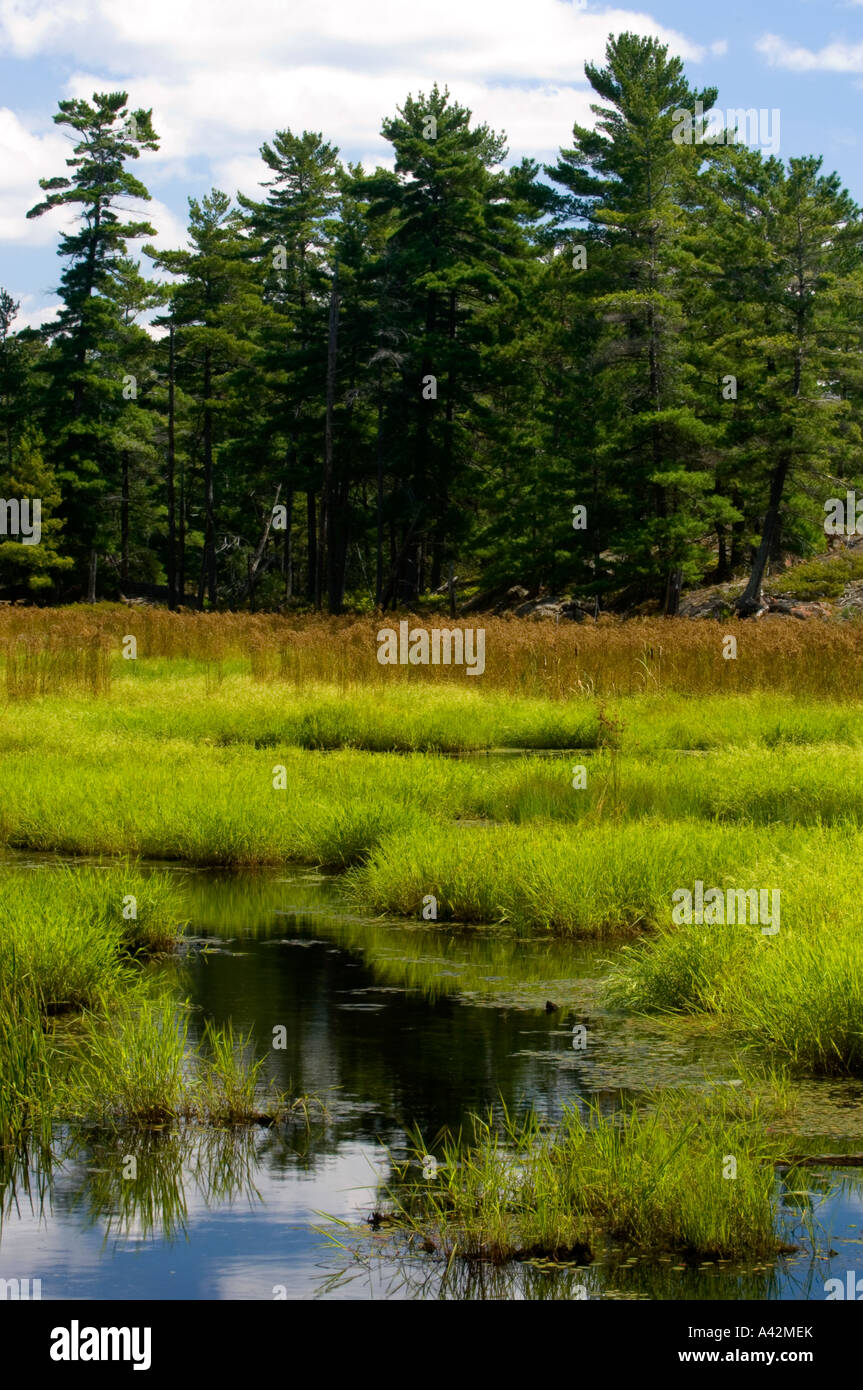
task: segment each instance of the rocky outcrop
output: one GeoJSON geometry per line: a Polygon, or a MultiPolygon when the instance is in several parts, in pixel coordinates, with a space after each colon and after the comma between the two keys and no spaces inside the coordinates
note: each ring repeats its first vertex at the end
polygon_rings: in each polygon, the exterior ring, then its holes
{"type": "Polygon", "coordinates": [[[537,621],[543,620],[583,622],[587,615],[581,605],[573,601],[547,597],[521,601],[511,610],[516,617],[527,618],[537,621]]]}
{"type": "Polygon", "coordinates": [[[792,616],[802,620],[814,618],[827,619],[832,616],[832,608],[828,603],[814,601],[809,602],[786,599],[767,598],[767,612],[771,614],[778,614],[792,616]]]}

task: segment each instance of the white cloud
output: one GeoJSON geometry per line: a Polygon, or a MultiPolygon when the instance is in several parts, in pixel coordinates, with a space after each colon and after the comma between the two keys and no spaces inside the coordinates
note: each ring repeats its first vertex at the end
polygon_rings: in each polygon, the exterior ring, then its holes
{"type": "MultiPolygon", "coordinates": [[[[384,75],[319,66],[298,68],[289,74],[272,71],[231,70],[190,72],[182,83],[153,76],[129,83],[130,104],[152,106],[160,141],[160,153],[143,155],[138,166],[144,181],[150,168],[161,172],[163,158],[171,165],[182,165],[196,155],[210,160],[214,183],[231,191],[235,185],[251,192],[268,171],[253,152],[279,128],[319,130],[345,153],[368,150],[377,164],[391,154],[391,146],[379,135],[382,118],[393,114],[409,92],[429,91],[435,79],[433,74],[399,70],[384,75]],[[255,102],[250,104],[247,93],[254,88],[255,102]]],[[[471,77],[448,82],[453,98],[470,108],[475,118],[507,133],[512,154],[549,152],[568,141],[574,120],[592,123],[588,85],[552,83],[522,86],[512,83],[484,83],[471,77]]],[[[103,80],[95,72],[78,73],[68,82],[71,95],[88,98],[103,80]]]]}
{"type": "Polygon", "coordinates": [[[27,58],[63,43],[63,36],[76,27],[84,31],[91,20],[93,7],[89,0],[79,0],[66,4],[62,13],[55,7],[38,0],[0,0],[0,35],[14,56],[27,58]]]}
{"type": "MultiPolygon", "coordinates": [[[[140,248],[145,244],[152,244],[160,250],[185,248],[187,242],[186,227],[180,218],[165,204],[154,198],[150,202],[139,204],[135,209],[136,218],[139,213],[156,228],[156,237],[130,243],[130,252],[141,260],[140,248]]],[[[144,257],[144,273],[149,274],[151,262],[144,257]]]]}
{"type": "Polygon", "coordinates": [[[757,50],[764,55],[770,65],[797,72],[822,71],[851,73],[863,71],[863,42],[849,43],[835,41],[816,51],[790,43],[779,35],[765,34],[756,44],[757,50]]]}
{"type": "Polygon", "coordinates": [[[719,57],[727,54],[728,48],[728,41],[724,39],[714,41],[710,44],[709,49],[711,56],[719,57]]]}
{"type": "Polygon", "coordinates": [[[212,180],[213,186],[233,195],[237,190],[249,197],[261,199],[265,196],[260,184],[272,178],[272,172],[258,155],[237,155],[216,159],[212,166],[212,180]]]}
{"type": "Polygon", "coordinates": [[[502,113],[513,145],[524,151],[530,146],[539,111],[547,149],[568,138],[573,116],[559,129],[560,94],[585,86],[584,61],[602,62],[608,34],[629,30],[660,38],[685,59],[698,62],[706,50],[641,12],[620,8],[588,12],[583,0],[532,0],[529,10],[493,0],[435,0],[434,5],[405,5],[402,0],[319,0],[314,7],[285,7],[281,0],[245,0],[240,19],[235,0],[149,0],[145,6],[118,5],[115,0],[79,0],[62,8],[52,0],[0,0],[0,37],[19,56],[55,53],[84,65],[69,81],[70,93],[88,98],[109,79],[128,88],[133,104],[152,107],[163,144],[159,159],[182,159],[216,149],[224,138],[261,138],[284,126],[323,130],[342,146],[374,149],[382,119],[410,91],[426,90],[438,79],[460,100],[470,87],[477,118],[491,120],[495,109],[502,113]],[[493,97],[502,87],[508,94],[503,102],[493,97]]]}
{"type": "Polygon", "coordinates": [[[533,0],[529,10],[491,0],[435,0],[434,5],[405,5],[402,0],[318,0],[314,6],[285,6],[282,0],[245,0],[240,13],[235,0],[149,0],[146,5],[120,5],[114,0],[64,0],[0,0],[0,33],[15,55],[56,52],[117,72],[146,70],[154,64],[161,72],[250,66],[283,69],[333,63],[342,69],[378,72],[405,65],[454,75],[464,72],[569,80],[580,75],[584,57],[600,58],[608,33],[630,29],[668,39],[682,56],[693,61],[705,56],[702,48],[643,13],[622,7],[588,11],[584,0],[533,0]]]}
{"type": "MultiPolygon", "coordinates": [[[[602,63],[608,34],[628,30],[656,37],[689,62],[702,62],[708,51],[636,8],[587,9],[586,0],[531,0],[529,7],[489,0],[436,0],[431,6],[395,0],[316,0],[315,6],[286,5],[279,0],[209,0],[149,0],[142,6],[103,0],[0,0],[0,46],[20,57],[59,57],[71,71],[66,94],[88,98],[107,87],[127,89],[133,106],[152,107],[161,150],[141,156],[139,176],[164,197],[169,179],[200,186],[201,172],[211,185],[256,194],[266,171],[254,151],[278,129],[317,130],[340,148],[343,158],[362,158],[367,167],[391,162],[391,148],[380,136],[380,124],[411,93],[427,92],[436,80],[480,120],[507,134],[511,159],[527,154],[547,160],[570,141],[573,121],[592,125],[584,62],[602,63]]],[[[68,143],[62,135],[35,137],[19,119],[19,136],[29,138],[26,177],[13,184],[3,182],[4,151],[0,150],[0,192],[9,214],[0,215],[0,238],[25,240],[24,210],[35,201],[37,175],[61,172],[68,143]]],[[[56,234],[57,220],[45,218],[39,233],[44,241],[56,234]]]]}
{"type": "Polygon", "coordinates": [[[15,321],[14,326],[16,331],[26,328],[36,328],[55,319],[60,311],[62,306],[59,300],[47,300],[33,294],[24,292],[18,292],[11,290],[13,297],[20,303],[20,309],[15,321]]]}
{"type": "Polygon", "coordinates": [[[52,242],[60,229],[69,229],[75,221],[74,210],[59,209],[38,219],[27,222],[26,212],[43,197],[37,181],[40,177],[62,173],[65,169],[64,161],[70,151],[60,132],[53,129],[43,135],[33,133],[13,111],[3,106],[0,110],[0,241],[13,241],[33,245],[44,245],[52,242]]]}

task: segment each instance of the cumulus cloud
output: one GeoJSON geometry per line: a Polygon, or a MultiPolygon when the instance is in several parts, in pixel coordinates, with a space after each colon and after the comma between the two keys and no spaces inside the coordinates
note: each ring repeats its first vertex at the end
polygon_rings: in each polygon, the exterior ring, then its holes
{"type": "Polygon", "coordinates": [[[115,0],[76,0],[59,7],[54,0],[0,0],[0,42],[19,57],[60,54],[76,70],[68,85],[71,95],[88,96],[109,82],[128,88],[133,104],[153,107],[162,141],[159,159],[178,161],[201,155],[230,160],[249,153],[248,144],[287,126],[322,130],[345,150],[387,153],[379,134],[380,123],[410,91],[428,90],[435,80],[448,84],[454,97],[470,105],[476,118],[507,129],[513,153],[552,151],[569,136],[574,118],[584,119],[587,108],[584,62],[601,62],[608,33],[630,30],[659,38],[689,62],[704,59],[706,50],[644,13],[623,8],[589,10],[584,0],[532,0],[530,7],[502,6],[495,0],[435,0],[434,6],[407,6],[400,0],[320,0],[312,7],[284,6],[283,0],[245,0],[239,15],[235,0],[149,0],[145,6],[118,5],[115,0]]]}
{"type": "MultiPolygon", "coordinates": [[[[512,160],[526,154],[550,160],[570,139],[573,122],[593,124],[584,62],[602,63],[608,34],[628,30],[658,38],[689,63],[703,62],[710,51],[641,11],[619,7],[593,9],[583,0],[531,0],[530,6],[500,5],[497,0],[436,0],[434,5],[406,5],[403,0],[319,0],[312,6],[286,5],[279,0],[177,0],[149,0],[141,6],[105,0],[0,0],[0,48],[23,60],[60,59],[69,75],[63,95],[91,98],[95,90],[127,89],[132,107],[152,108],[161,150],[143,155],[136,167],[143,180],[165,197],[170,182],[200,187],[202,170],[209,185],[256,195],[267,172],[255,151],[280,128],[320,130],[349,159],[391,166],[391,148],[380,135],[381,118],[393,114],[408,93],[428,92],[436,80],[472,111],[474,119],[506,133],[512,160]]],[[[0,129],[0,239],[49,241],[58,231],[58,216],[26,224],[23,213],[38,197],[37,176],[61,172],[69,144],[60,131],[39,136],[37,121],[8,111],[0,129]]],[[[179,223],[164,203],[159,205],[160,244],[183,244],[179,223]]],[[[727,46],[721,39],[711,46],[714,56],[727,46]]],[[[47,127],[51,111],[38,117],[47,127]]]]}
{"type": "Polygon", "coordinates": [[[59,227],[68,228],[74,223],[74,212],[59,210],[52,216],[26,221],[26,211],[42,198],[38,183],[40,177],[64,172],[69,149],[59,130],[52,129],[47,133],[40,135],[31,130],[17,114],[5,107],[0,107],[0,241],[12,241],[35,245],[44,245],[54,240],[59,227]]]}
{"type": "MultiPolygon", "coordinates": [[[[150,202],[137,204],[134,208],[134,216],[147,219],[156,230],[155,237],[145,239],[146,244],[152,244],[159,250],[177,249],[185,247],[187,242],[186,228],[182,220],[164,203],[154,197],[150,202]]],[[[130,244],[130,252],[140,259],[141,242],[134,242],[130,244]]],[[[147,273],[151,273],[147,262],[147,273]]]]}
{"type": "Polygon", "coordinates": [[[442,62],[452,75],[463,72],[564,80],[578,74],[584,57],[601,57],[607,33],[630,29],[668,39],[683,57],[695,61],[704,56],[702,48],[645,14],[624,7],[589,11],[584,0],[532,0],[531,8],[499,5],[498,0],[435,0],[434,6],[406,5],[400,0],[320,0],[312,7],[285,7],[281,0],[245,0],[239,13],[235,0],[148,0],[147,5],[119,5],[113,0],[27,0],[0,0],[0,32],[12,54],[59,53],[118,73],[155,65],[160,71],[184,74],[189,70],[251,65],[282,69],[334,63],[342,69],[378,72],[406,66],[436,70],[442,62]]]}
{"type": "Polygon", "coordinates": [[[17,331],[26,328],[37,328],[54,320],[60,312],[61,304],[58,299],[46,300],[33,294],[21,292],[16,294],[13,290],[13,298],[17,299],[20,305],[19,313],[16,317],[14,326],[17,331]]]}
{"type": "Polygon", "coordinates": [[[863,72],[863,42],[851,43],[835,41],[816,51],[790,42],[775,34],[766,34],[757,41],[756,48],[767,60],[770,65],[797,72],[820,71],[851,73],[863,72]]]}

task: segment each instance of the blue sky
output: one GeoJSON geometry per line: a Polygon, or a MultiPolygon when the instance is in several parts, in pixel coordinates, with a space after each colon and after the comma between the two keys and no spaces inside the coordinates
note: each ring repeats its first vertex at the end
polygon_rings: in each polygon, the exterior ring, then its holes
{"type": "Polygon", "coordinates": [[[569,140],[573,120],[591,123],[584,61],[601,61],[606,35],[626,29],[658,36],[683,57],[693,86],[717,85],[720,108],[779,108],[782,156],[821,153],[826,170],[836,169],[858,202],[863,203],[861,104],[863,100],[863,0],[734,0],[715,7],[665,0],[640,8],[566,0],[318,0],[301,6],[280,0],[171,0],[0,0],[0,282],[23,302],[20,323],[45,321],[56,304],[58,214],[27,223],[24,213],[39,197],[37,177],[62,173],[69,142],[51,120],[61,96],[91,96],[96,89],[128,89],[132,106],[152,107],[162,149],[139,160],[137,168],[154,197],[148,209],[162,247],[182,244],[187,194],[199,196],[213,186],[255,194],[264,172],[256,151],[279,128],[320,130],[351,160],[386,162],[389,148],[379,135],[380,122],[409,92],[427,91],[436,79],[483,120],[508,134],[512,159],[525,154],[550,161],[569,140]]]}

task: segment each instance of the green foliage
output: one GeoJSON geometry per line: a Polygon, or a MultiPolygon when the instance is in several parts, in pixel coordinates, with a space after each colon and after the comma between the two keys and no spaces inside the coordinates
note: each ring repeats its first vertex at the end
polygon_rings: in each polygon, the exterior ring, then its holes
{"type": "Polygon", "coordinates": [[[12,329],[17,303],[0,290],[0,471],[9,490],[44,489],[48,531],[41,549],[0,543],[0,583],[11,596],[124,596],[137,585],[160,587],[172,606],[378,608],[446,604],[450,572],[459,598],[520,584],[575,594],[602,607],[648,602],[674,614],[684,587],[750,573],[740,610],[758,610],[766,568],[787,553],[810,556],[823,534],[822,498],[861,483],[863,268],[860,210],[815,155],[783,161],[735,143],[678,141],[679,112],[714,108],[717,89],[691,87],[681,61],[654,37],[610,35],[602,65],[587,63],[595,126],[573,126],[571,143],[544,169],[528,158],[506,168],[506,142],[439,85],[408,96],[382,124],[394,168],[347,166],[321,131],[279,129],[260,149],[267,172],[259,199],[214,191],[190,202],[189,249],[145,250],[171,282],[154,286],[128,249],[154,229],[122,212],[125,198],[149,198],[131,163],[159,146],[150,111],[130,111],[123,91],[61,101],[55,119],[74,139],[67,175],[45,178],[31,218],[71,208],[80,218],[61,238],[60,316],[37,333],[12,329]],[[159,306],[155,335],[142,326],[159,306]]]}
{"type": "Polygon", "coordinates": [[[676,1092],[656,1092],[643,1110],[629,1105],[616,1114],[606,1114],[595,1103],[585,1111],[568,1105],[557,1128],[549,1131],[533,1114],[520,1121],[504,1112],[501,1120],[475,1118],[473,1138],[445,1135],[434,1147],[440,1156],[430,1177],[421,1144],[409,1164],[394,1164],[394,1177],[385,1194],[396,1224],[415,1232],[429,1248],[447,1255],[494,1262],[543,1254],[588,1264],[609,1237],[655,1252],[669,1250],[688,1256],[730,1258],[778,1251],[780,1243],[773,1209],[774,1158],[780,1152],[775,1138],[764,1135],[762,1115],[781,1110],[781,1096],[772,1097],[765,1107],[732,1089],[718,1088],[696,1099],[676,1092]],[[722,1171],[729,1154],[737,1160],[733,1182],[722,1171]]]}
{"type": "Polygon", "coordinates": [[[805,600],[834,599],[840,596],[848,584],[863,580],[863,551],[844,551],[828,556],[818,556],[794,566],[790,571],[770,581],[771,592],[805,600]]]}

